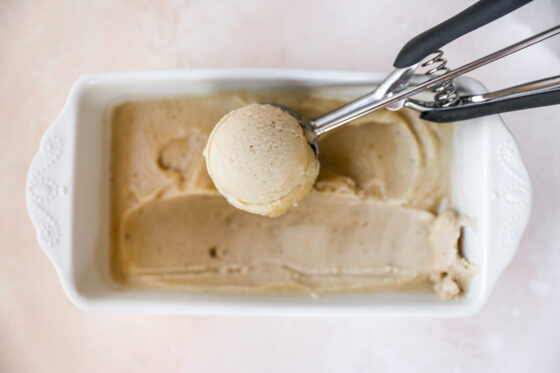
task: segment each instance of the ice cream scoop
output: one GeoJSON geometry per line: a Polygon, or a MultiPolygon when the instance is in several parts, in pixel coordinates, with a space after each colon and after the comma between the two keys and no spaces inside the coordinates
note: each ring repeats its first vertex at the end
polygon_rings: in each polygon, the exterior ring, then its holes
{"type": "MultiPolygon", "coordinates": [[[[433,121],[455,121],[520,109],[558,104],[560,99],[557,76],[485,95],[458,96],[451,79],[560,33],[559,25],[453,70],[446,67],[446,61],[439,50],[435,52],[436,57],[422,63],[423,58],[431,51],[425,47],[447,44],[440,37],[440,32],[449,27],[457,27],[462,23],[449,20],[411,40],[401,51],[395,62],[396,69],[373,91],[316,119],[308,120],[288,108],[277,105],[258,105],[230,113],[215,128],[207,145],[207,168],[217,188],[234,205],[244,210],[270,216],[280,215],[309,191],[317,174],[318,164],[315,159],[315,167],[309,166],[311,158],[316,158],[318,153],[317,138],[323,134],[342,125],[381,108],[397,110],[405,106],[422,112],[421,117],[433,121]],[[436,93],[434,101],[422,102],[410,97],[430,89],[436,93]],[[293,129],[297,122],[299,129],[296,136],[274,139],[274,134],[284,133],[283,126],[293,129]],[[249,161],[251,154],[239,147],[251,145],[254,149],[259,141],[264,141],[252,155],[257,158],[249,161]],[[430,68],[424,77],[412,79],[418,66],[430,68]],[[225,147],[223,151],[215,150],[214,138],[220,138],[225,147]],[[229,162],[219,158],[232,159],[225,156],[228,151],[241,156],[229,162]],[[268,126],[274,130],[266,137],[262,132],[268,126]],[[220,154],[217,161],[210,159],[212,151],[220,154]],[[243,120],[253,121],[252,125],[242,124],[243,120]],[[271,125],[272,112],[277,119],[271,125]],[[271,116],[256,114],[267,111],[271,116]],[[433,42],[417,42],[427,38],[433,42]],[[304,152],[304,140],[309,145],[304,152]],[[294,157],[303,156],[299,163],[294,157]],[[306,171],[302,172],[302,165],[306,165],[306,171]],[[231,136],[229,142],[222,138],[231,136]],[[289,155],[282,152],[294,152],[289,155]],[[282,161],[287,162],[280,167],[282,161]],[[254,109],[255,115],[250,114],[254,109]]],[[[473,11],[482,16],[490,11],[494,13],[491,17],[483,16],[484,24],[509,12],[529,1],[525,0],[514,1],[504,0],[500,6],[487,7],[495,2],[480,2],[455,17],[468,19],[473,11]]],[[[475,22],[468,28],[463,27],[454,34],[459,36],[482,25],[475,22]]]]}
{"type": "Polygon", "coordinates": [[[210,134],[204,154],[208,172],[219,192],[234,206],[245,211],[270,217],[281,215],[306,195],[312,187],[319,171],[319,164],[314,151],[310,146],[304,130],[296,118],[276,106],[265,104],[252,104],[230,112],[221,119],[210,134]]]}

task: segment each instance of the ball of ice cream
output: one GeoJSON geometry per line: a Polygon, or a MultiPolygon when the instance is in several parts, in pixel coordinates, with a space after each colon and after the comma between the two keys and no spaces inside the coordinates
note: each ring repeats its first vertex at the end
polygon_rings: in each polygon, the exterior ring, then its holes
{"type": "Polygon", "coordinates": [[[319,163],[298,121],[294,117],[277,107],[264,104],[252,104],[228,113],[220,120],[211,133],[204,154],[208,172],[219,192],[234,206],[244,211],[267,216],[277,216],[282,214],[304,197],[312,187],[319,171],[319,163]]]}

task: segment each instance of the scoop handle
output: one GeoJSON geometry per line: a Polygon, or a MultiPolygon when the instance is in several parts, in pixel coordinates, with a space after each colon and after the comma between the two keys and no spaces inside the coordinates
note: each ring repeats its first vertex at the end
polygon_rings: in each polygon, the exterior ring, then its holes
{"type": "Polygon", "coordinates": [[[534,0],[479,0],[478,2],[453,17],[418,35],[406,43],[397,56],[394,62],[394,68],[404,68],[415,64],[421,61],[427,56],[452,41],[517,9],[534,0]]]}
{"type": "Polygon", "coordinates": [[[560,104],[560,89],[547,92],[538,93],[530,96],[517,97],[490,102],[475,103],[446,108],[437,109],[423,112],[420,116],[422,119],[434,122],[452,122],[476,118],[484,116],[526,109],[546,106],[560,104]]]}

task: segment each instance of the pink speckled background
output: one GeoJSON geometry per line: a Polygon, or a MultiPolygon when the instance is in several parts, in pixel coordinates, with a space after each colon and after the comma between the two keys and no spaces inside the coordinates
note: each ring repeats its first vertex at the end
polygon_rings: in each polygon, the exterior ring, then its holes
{"type": "MultiPolygon", "coordinates": [[[[95,314],[79,311],[65,297],[53,267],[40,249],[25,209],[24,186],[26,171],[43,132],[60,110],[72,83],[81,74],[92,71],[205,67],[281,67],[389,71],[395,54],[410,37],[464,8],[464,1],[362,0],[213,1],[61,1],[0,0],[0,372],[150,372],[154,371],[253,372],[556,372],[560,371],[560,161],[560,106],[504,114],[504,118],[518,139],[533,180],[534,195],[532,216],[516,257],[500,279],[488,303],[478,316],[462,319],[357,318],[353,319],[320,318],[204,317],[95,314]]],[[[444,49],[454,67],[560,22],[560,4],[553,0],[539,0],[444,49]]],[[[560,37],[555,38],[471,74],[493,89],[560,73],[560,37]]]]}

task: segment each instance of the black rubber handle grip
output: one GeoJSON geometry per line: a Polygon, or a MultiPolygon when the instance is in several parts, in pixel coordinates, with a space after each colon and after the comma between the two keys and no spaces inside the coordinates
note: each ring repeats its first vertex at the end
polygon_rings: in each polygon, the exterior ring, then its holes
{"type": "Polygon", "coordinates": [[[494,102],[469,104],[423,112],[421,113],[420,118],[434,122],[452,122],[476,118],[489,115],[531,108],[560,104],[560,89],[544,92],[529,96],[506,99],[494,102]]]}
{"type": "Polygon", "coordinates": [[[421,61],[427,56],[452,41],[511,12],[533,0],[479,0],[478,2],[451,18],[428,30],[418,35],[409,41],[400,51],[394,62],[394,68],[405,68],[421,61]]]}

